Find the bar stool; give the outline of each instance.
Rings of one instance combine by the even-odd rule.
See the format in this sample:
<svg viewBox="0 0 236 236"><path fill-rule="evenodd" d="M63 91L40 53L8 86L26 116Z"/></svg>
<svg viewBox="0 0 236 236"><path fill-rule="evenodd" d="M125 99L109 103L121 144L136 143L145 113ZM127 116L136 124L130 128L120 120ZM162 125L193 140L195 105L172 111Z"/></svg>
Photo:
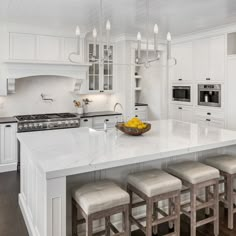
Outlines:
<svg viewBox="0 0 236 236"><path fill-rule="evenodd" d="M129 192L131 201L130 202L130 221L134 224L146 234L146 236L152 236L152 230L157 232L159 225L166 222L172 223L173 221L175 226L173 236L180 236L180 191L182 187L181 181L177 178L161 170L157 169L154 169L145 171L132 174L128 175L128 180L127 191ZM132 214L132 209L143 205L146 205L146 217L139 218L135 218ZM158 202L169 199L169 215L158 207ZM134 202L133 194L138 195L143 201L135 203ZM143 226L141 222L146 220L146 227ZM158 213L162 215L162 218L158 219Z"/></svg>
<svg viewBox="0 0 236 236"><path fill-rule="evenodd" d="M129 222L129 207L130 199L129 194L114 183L108 180L107 180L86 184L80 188L72 190L72 236L78 236L77 225L84 223L86 224L86 236L93 236L93 221L100 219L105 218L105 231L99 232L98 236L104 234L107 236L109 236L111 229L114 235L121 235L128 236L130 231ZM123 213L123 233L120 233L114 225L110 221L110 216L119 213ZM84 219L78 221L78 212L82 215Z"/></svg>
<svg viewBox="0 0 236 236"><path fill-rule="evenodd" d="M224 178L222 183L224 184L224 192L219 194L220 198L220 201L224 202L224 203L228 208L228 227L229 229L233 229L233 223L234 213L236 213L236 209L234 206L234 197L236 196L236 192L234 190L234 180L236 177L236 156L223 155L223 156L212 157L205 160L205 163L216 168L220 170L220 175ZM209 195L212 192L208 192Z"/></svg>
<svg viewBox="0 0 236 236"><path fill-rule="evenodd" d="M196 236L196 231L197 227L213 222L214 224L214 235L217 236L219 235L219 208L218 201L219 179L219 171L213 167L205 165L201 163L192 161L185 161L185 162L174 164L169 166L167 170L168 172L181 179L183 184L187 189L183 189L181 193L186 193L190 192L190 203L188 203L181 205L181 212L186 215L190 218L191 228L191 236ZM212 208L214 212L212 216L200 221L197 221L197 211L201 209L205 209L208 208ZM198 196L198 191L204 188L212 187L213 185L213 198L204 200ZM189 206L190 208L190 213L189 210Z"/></svg>

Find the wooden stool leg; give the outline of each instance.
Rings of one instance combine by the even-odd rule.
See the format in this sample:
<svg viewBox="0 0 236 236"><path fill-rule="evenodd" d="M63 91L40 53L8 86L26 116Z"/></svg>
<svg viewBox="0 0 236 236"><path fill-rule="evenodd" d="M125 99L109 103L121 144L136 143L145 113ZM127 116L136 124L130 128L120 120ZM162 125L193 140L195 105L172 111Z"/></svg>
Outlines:
<svg viewBox="0 0 236 236"><path fill-rule="evenodd" d="M110 216L106 216L108 217L105 217L105 236L110 236Z"/></svg>
<svg viewBox="0 0 236 236"><path fill-rule="evenodd" d="M131 225L131 220L130 220L132 215L132 210L133 200L133 196L132 191L128 188L130 187L127 187L127 191L130 197L130 202L129 207L128 211L129 209L129 223L130 221L129 226L129 230L128 228L129 232L130 235L131 233L131 227L132 223Z"/></svg>
<svg viewBox="0 0 236 236"><path fill-rule="evenodd" d="M93 219L92 221L91 217L88 216L86 220L86 236L92 236L93 232Z"/></svg>
<svg viewBox="0 0 236 236"><path fill-rule="evenodd" d="M77 208L73 202L72 200L72 236L77 236Z"/></svg>
<svg viewBox="0 0 236 236"><path fill-rule="evenodd" d="M227 195L228 209L228 227L229 229L233 229L233 210L234 206L233 189L233 179L232 175L229 175L228 173L226 182L227 188L227 193L226 197Z"/></svg>
<svg viewBox="0 0 236 236"><path fill-rule="evenodd" d="M153 219L158 220L158 211L157 210L158 206L158 202L156 202L155 201L153 210L154 216L155 218ZM153 234L156 235L158 234L158 225L154 225L156 226L153 226Z"/></svg>
<svg viewBox="0 0 236 236"><path fill-rule="evenodd" d="M214 186L214 198L215 202L214 209L214 215L216 219L215 218L214 225L214 235L217 236L219 235L219 186L218 181Z"/></svg>
<svg viewBox="0 0 236 236"><path fill-rule="evenodd" d="M146 236L152 236L152 215L153 205L151 199L149 199L147 200L146 209Z"/></svg>
<svg viewBox="0 0 236 236"><path fill-rule="evenodd" d="M210 186L207 186L205 189L205 197L207 203L210 199L209 196L210 189ZM209 207L205 209L205 213L208 217L210 214L210 208Z"/></svg>
<svg viewBox="0 0 236 236"><path fill-rule="evenodd" d="M192 185L190 189L190 193L191 207L191 222L190 220L191 227L190 225L191 229L191 234L189 235L194 236L196 236L196 196L197 192L196 187L195 185Z"/></svg>
<svg viewBox="0 0 236 236"><path fill-rule="evenodd" d="M175 197L175 214L177 215L177 219L175 221L175 234L176 236L180 236L180 203L181 205L180 197L180 193L179 195Z"/></svg>
<svg viewBox="0 0 236 236"><path fill-rule="evenodd" d="M124 211L123 214L123 228L125 235L126 236L130 236L131 232L130 222L129 217L129 206L130 205L126 206Z"/></svg>
<svg viewBox="0 0 236 236"><path fill-rule="evenodd" d="M173 206L174 203L173 198L169 198L169 200L167 201L169 201L168 205L169 215L170 217L173 213L173 209L174 211ZM169 221L168 224L169 224L169 228L172 229L173 229L174 226L173 221Z"/></svg>

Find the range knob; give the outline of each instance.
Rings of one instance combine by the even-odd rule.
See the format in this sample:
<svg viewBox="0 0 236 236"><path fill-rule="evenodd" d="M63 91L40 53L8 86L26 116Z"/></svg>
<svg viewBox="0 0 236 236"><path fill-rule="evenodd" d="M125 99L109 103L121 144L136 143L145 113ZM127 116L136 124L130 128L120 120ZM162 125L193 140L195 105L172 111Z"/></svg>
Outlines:
<svg viewBox="0 0 236 236"><path fill-rule="evenodd" d="M23 126L25 129L28 128L28 124L24 124Z"/></svg>

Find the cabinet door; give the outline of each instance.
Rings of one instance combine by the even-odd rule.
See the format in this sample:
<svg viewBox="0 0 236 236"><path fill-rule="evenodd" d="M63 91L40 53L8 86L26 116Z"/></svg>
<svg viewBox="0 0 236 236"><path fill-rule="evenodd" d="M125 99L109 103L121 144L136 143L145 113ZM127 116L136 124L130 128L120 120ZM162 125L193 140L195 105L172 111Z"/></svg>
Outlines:
<svg viewBox="0 0 236 236"><path fill-rule="evenodd" d="M11 33L10 36L10 57L11 59L22 60L35 60L36 58L36 36L34 35L29 34Z"/></svg>
<svg viewBox="0 0 236 236"><path fill-rule="evenodd" d="M105 44L104 46L104 63L103 74L103 78L104 78L102 82L103 86L102 90L105 91L112 91L114 87L114 83L113 62L113 46L110 46L108 51L107 49L107 47Z"/></svg>
<svg viewBox="0 0 236 236"><path fill-rule="evenodd" d="M194 77L196 81L204 81L209 80L210 77L209 72L209 39L204 39L200 40L196 40L193 44L193 61L194 73Z"/></svg>
<svg viewBox="0 0 236 236"><path fill-rule="evenodd" d="M181 109L182 113L181 115L182 117L182 121L187 122L193 122L193 109L191 108L182 107L182 111Z"/></svg>
<svg viewBox="0 0 236 236"><path fill-rule="evenodd" d="M17 157L16 146L17 148L16 142L17 144L16 137L16 124L4 124L2 125L1 126L1 164L3 164L12 163L17 161Z"/></svg>
<svg viewBox="0 0 236 236"><path fill-rule="evenodd" d="M80 127L85 127L92 128L93 126L93 118L82 118L80 121Z"/></svg>
<svg viewBox="0 0 236 236"><path fill-rule="evenodd" d="M64 38L64 61L68 61L69 63L69 57L70 53L78 51L77 50L77 45L76 38ZM81 57L78 59L81 60Z"/></svg>
<svg viewBox="0 0 236 236"><path fill-rule="evenodd" d="M182 111L181 113L182 107L180 106L171 106L169 111L169 115L170 119L181 120L182 120Z"/></svg>
<svg viewBox="0 0 236 236"><path fill-rule="evenodd" d="M192 51L192 43L184 43L186 44L177 45L173 47L172 52L174 58L176 58L177 62L176 66L173 66L170 70L170 74L171 80L176 81L189 81L193 79L192 62L192 56L193 58Z"/></svg>
<svg viewBox="0 0 236 236"><path fill-rule="evenodd" d="M220 37L211 38L210 40L209 47L209 56L210 54L209 63L209 76L211 80L216 81L224 81L225 71L225 43L224 36L220 36Z"/></svg>
<svg viewBox="0 0 236 236"><path fill-rule="evenodd" d="M61 61L61 38L52 36L38 36L38 60L49 61Z"/></svg>

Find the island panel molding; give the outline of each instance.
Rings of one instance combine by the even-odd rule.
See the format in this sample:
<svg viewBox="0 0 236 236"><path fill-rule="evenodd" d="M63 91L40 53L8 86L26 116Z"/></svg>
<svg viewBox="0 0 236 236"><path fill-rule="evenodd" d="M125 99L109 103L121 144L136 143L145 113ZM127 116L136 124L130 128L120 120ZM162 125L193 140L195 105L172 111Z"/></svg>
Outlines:
<svg viewBox="0 0 236 236"><path fill-rule="evenodd" d="M97 131L87 128L48 131L47 134L43 132L21 133L17 134L19 140L21 144L21 161L22 165L21 176L21 190L19 200L21 209L28 228L31 235L36 236L71 236L71 191L73 187L92 181L100 180L104 178L114 180L121 183L125 188L126 178L129 173L154 167L161 168L166 168L169 163L173 163L185 160L203 160L207 157L228 153L236 153L236 132L212 127L203 127L196 124L181 122L173 120L152 121L152 130L148 133L140 137L133 137L122 134L114 130L106 133ZM121 224L120 219L118 216L115 220L117 227ZM142 209L134 213L138 216L143 215ZM94 227L101 228L101 224L96 223ZM166 206L163 202L161 205L164 211Z"/></svg>

